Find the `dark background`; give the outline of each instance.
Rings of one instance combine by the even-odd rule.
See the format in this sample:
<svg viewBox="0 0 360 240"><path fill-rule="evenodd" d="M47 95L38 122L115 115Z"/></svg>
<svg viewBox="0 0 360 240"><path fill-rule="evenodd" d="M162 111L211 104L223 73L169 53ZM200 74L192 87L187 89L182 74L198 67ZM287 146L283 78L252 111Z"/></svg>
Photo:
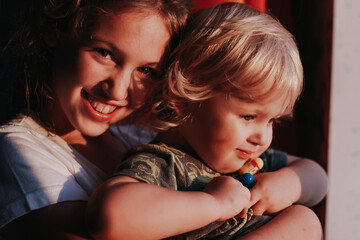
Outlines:
<svg viewBox="0 0 360 240"><path fill-rule="evenodd" d="M319 0L315 1L305 0L268 0L268 9L272 15L276 16L280 21L295 37L297 41L304 69L304 91L295 109L295 115L292 122L286 122L274 129L274 136L273 147L295 155L312 159L316 161L327 170L329 122L330 85L331 75L332 43L333 17L333 0ZM326 199L314 208L324 227L325 221L325 211Z"/></svg>
<svg viewBox="0 0 360 240"><path fill-rule="evenodd" d="M4 122L6 118L6 111L10 103L12 91L11 83L14 78L16 73L14 67L15 62L13 56L14 55L11 51L11 46L12 45L8 46L9 38L12 34L18 23L19 17L18 11L22 6L22 0L0 0L0 124ZM3 49L7 46L6 50Z"/></svg>

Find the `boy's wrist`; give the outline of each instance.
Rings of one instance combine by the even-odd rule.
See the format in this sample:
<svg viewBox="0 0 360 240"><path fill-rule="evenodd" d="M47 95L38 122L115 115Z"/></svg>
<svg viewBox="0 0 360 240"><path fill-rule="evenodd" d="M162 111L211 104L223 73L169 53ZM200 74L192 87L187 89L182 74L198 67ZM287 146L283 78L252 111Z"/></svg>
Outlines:
<svg viewBox="0 0 360 240"><path fill-rule="evenodd" d="M286 196L291 205L295 203L298 203L301 197L301 191L302 187L301 185L301 181L298 175L294 169L290 166L278 170L278 172L280 172L284 175L283 179L285 179L286 185L290 187L284 191L288 194Z"/></svg>

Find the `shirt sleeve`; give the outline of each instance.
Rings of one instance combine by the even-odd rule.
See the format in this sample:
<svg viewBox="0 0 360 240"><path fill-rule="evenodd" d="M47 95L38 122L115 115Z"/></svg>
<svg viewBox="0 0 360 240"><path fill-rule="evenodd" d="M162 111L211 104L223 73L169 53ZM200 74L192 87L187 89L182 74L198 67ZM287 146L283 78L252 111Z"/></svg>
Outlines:
<svg viewBox="0 0 360 240"><path fill-rule="evenodd" d="M287 166L287 154L284 152L272 149L273 148L270 148L268 149L259 157L264 161L264 165L260 172L269 172L278 170L286 166Z"/></svg>
<svg viewBox="0 0 360 240"><path fill-rule="evenodd" d="M177 183L179 175L176 166L175 168L174 156L168 151L159 151L160 147L154 146L156 147L145 145L139 147L144 149L135 151L127 156L123 162L121 163L115 176L122 175L129 176L137 179L140 181L148 183L171 189L178 190Z"/></svg>

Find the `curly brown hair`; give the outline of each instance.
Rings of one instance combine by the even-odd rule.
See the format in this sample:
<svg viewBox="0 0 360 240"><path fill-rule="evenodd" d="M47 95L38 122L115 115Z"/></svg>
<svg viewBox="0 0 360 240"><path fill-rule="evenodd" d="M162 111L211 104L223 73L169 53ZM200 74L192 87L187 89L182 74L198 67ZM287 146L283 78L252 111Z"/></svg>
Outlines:
<svg viewBox="0 0 360 240"><path fill-rule="evenodd" d="M188 15L190 5L189 1L175 0L93 0L29 0L24 7L24 12L21 26L12 39L18 46L17 53L18 61L17 84L15 88L13 107L16 113L24 109L27 114L40 119L39 115L43 111L54 101L54 95L52 89L52 80L51 76L52 66L52 60L54 56L54 47L46 43L48 39L55 39L67 38L74 39L78 38L87 27L92 25L99 15L105 15L128 11L141 12L154 12L162 17L168 28L169 32L173 38L171 43L175 42L177 34L184 24ZM169 49L173 46L170 44Z"/></svg>

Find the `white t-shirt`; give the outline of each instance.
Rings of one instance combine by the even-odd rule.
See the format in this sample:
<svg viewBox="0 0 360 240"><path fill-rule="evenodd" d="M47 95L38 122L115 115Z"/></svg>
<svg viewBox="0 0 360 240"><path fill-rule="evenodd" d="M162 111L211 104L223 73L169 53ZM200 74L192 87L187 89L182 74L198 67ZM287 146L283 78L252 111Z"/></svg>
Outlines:
<svg viewBox="0 0 360 240"><path fill-rule="evenodd" d="M26 116L21 116L0 127L0 228L15 219L32 211L58 202L78 200L87 200L94 188L106 179L106 174L70 146L61 138L55 135L49 135L49 132L38 124L32 119Z"/></svg>

